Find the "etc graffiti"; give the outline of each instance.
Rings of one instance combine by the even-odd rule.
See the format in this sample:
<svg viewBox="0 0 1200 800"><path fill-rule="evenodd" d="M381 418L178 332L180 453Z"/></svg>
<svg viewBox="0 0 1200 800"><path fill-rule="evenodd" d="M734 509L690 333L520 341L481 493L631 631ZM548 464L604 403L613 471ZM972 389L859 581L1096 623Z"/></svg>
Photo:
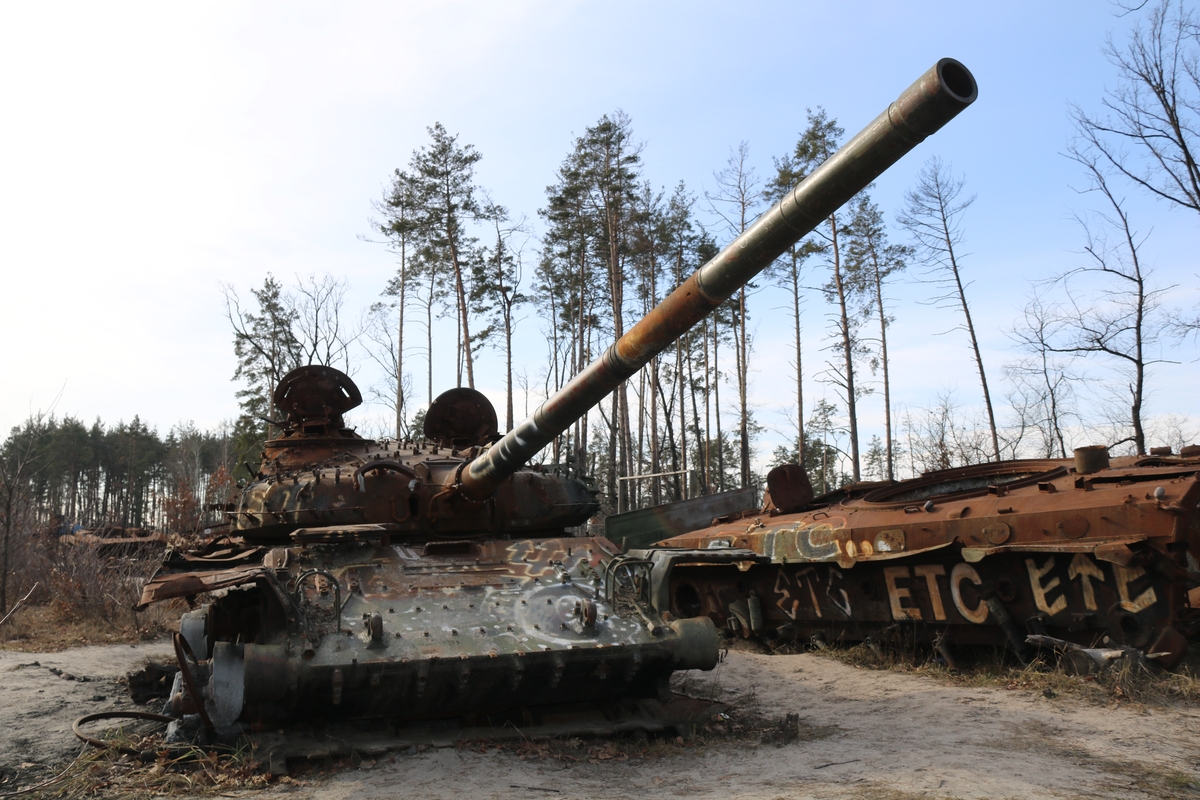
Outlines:
<svg viewBox="0 0 1200 800"><path fill-rule="evenodd" d="M772 604L790 620L823 621L890 618L895 621L917 621L985 625L990 611L984 598L986 580L1002 600L1026 605L1051 619L1071 613L1107 612L1114 604L1122 611L1136 613L1149 609L1160 600L1143 567L1099 562L1083 552L1007 559L1003 570L988 570L983 564L955 563L932 563L891 566L863 563L848 571L832 565L801 565L779 568L775 574ZM1009 568L1019 564L1019 571Z"/></svg>

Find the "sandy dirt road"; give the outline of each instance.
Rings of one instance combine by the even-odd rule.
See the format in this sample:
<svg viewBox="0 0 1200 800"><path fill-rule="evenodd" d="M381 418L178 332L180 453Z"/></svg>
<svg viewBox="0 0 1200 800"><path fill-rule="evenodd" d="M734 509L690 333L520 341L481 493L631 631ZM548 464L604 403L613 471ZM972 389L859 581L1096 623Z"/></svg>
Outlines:
<svg viewBox="0 0 1200 800"><path fill-rule="evenodd" d="M815 655L767 656L733 652L713 673L690 673L682 687L689 694L725 697L726 701L767 715L800 714L804 736L795 744L726 744L681 749L655 758L595 764L526 760L504 752L481 753L463 749L429 751L364 770L346 771L306 790L322 800L371 800L390 797L457 798L563 797L582 798L835 798L983 798L1200 797L1200 711L1193 708L1154 709L1098 706L1073 698L1050 698L1031 690L967 689L911 674L857 669Z"/></svg>
<svg viewBox="0 0 1200 800"><path fill-rule="evenodd" d="M652 747L648 755L598 761L525 758L509 749L459 747L396 755L328 776L306 776L305 785L278 784L265 791L222 795L244 797L311 797L320 800L368 800L403 797L483 800L487 798L764 798L985 798L1200 797L1200 709L1192 707L1148 708L1128 703L1101 706L1070 696L1047 697L1032 689L964 688L914 674L854 668L816 655L770 656L732 652L714 672L684 674L676 687L689 695L721 699L741 710L779 719L789 712L800 715L801 741L785 745L733 740ZM166 656L167 645L91 647L49 655L0 652L0 770L39 759L46 763L67 761L78 751L69 724L77 715L113 705L119 693L112 680L152 656ZM46 669L50 666L93 679L87 683L65 680Z"/></svg>
<svg viewBox="0 0 1200 800"><path fill-rule="evenodd" d="M126 687L117 683L126 673L143 665L149 660L162 662L173 657L170 643L164 642L150 644L85 646L53 653L31 653L0 650L0 793L10 788L20 774L20 785L27 785L29 776L46 775L78 754L81 746L71 730L72 721L85 714L112 709L142 709L130 702Z"/></svg>

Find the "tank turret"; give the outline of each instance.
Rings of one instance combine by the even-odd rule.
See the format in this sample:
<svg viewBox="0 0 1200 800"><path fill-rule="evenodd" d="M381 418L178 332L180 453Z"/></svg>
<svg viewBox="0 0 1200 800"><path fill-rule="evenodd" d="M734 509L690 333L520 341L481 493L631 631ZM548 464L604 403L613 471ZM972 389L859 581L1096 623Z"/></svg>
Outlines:
<svg viewBox="0 0 1200 800"><path fill-rule="evenodd" d="M655 606L653 588L664 580L649 559L630 557L604 537L572 535L596 509L595 493L585 481L526 465L533 456L594 405L906 153L976 99L975 81L960 62L943 58L906 91L889 108L523 422L501 437L491 405L480 393L459 388L441 395L427 411L424 437L416 441L367 441L345 426L343 415L362 401L350 377L330 367L308 366L285 375L273 397L285 417L279 435L267 442L259 468L229 512L233 534L192 553L168 552L163 568L145 587L141 604L226 590L185 616L175 642L181 668L179 708L196 710L216 730L305 718L387 717L404 720L483 714L523 707L661 695L675 669L711 669L718 659L718 630L708 615L682 620Z"/></svg>

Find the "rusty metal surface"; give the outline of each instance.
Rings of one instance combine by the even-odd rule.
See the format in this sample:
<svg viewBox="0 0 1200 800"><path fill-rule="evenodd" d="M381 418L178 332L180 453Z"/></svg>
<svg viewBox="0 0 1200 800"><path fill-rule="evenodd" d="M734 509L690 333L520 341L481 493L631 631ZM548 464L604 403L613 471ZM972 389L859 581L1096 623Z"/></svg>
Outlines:
<svg viewBox="0 0 1200 800"><path fill-rule="evenodd" d="M423 427L425 439L446 447L488 446L498 438L497 418L494 408L482 393L466 387L459 387L443 393L427 409Z"/></svg>
<svg viewBox="0 0 1200 800"><path fill-rule="evenodd" d="M1178 651L1178 634L1195 635L1200 618L1186 600L1199 544L1200 460L1177 457L1115 459L1108 467L1079 475L1072 461L1015 461L945 471L883 487L827 496L794 513L764 512L661 542L680 551L657 549L644 554L658 564L673 563L668 577L656 586L655 603L679 617L706 616L733 635L807 637L816 633L856 640L901 624L927 639L946 634L963 643L1020 642L1026 633L1051 635L1088 645L1104 639L1150 651L1164 635ZM685 554L696 551L729 555L689 563Z"/></svg>
<svg viewBox="0 0 1200 800"><path fill-rule="evenodd" d="M423 545L384 545L377 541L276 548L256 563L225 569L158 574L146 587L143 602L234 587L231 592L191 614L206 643L193 649L216 670L224 658L240 684L241 703L229 719L245 722L370 717L425 719L497 712L521 706L656 696L673 670L713 666L718 638L711 622L663 622L632 594L608 591L604 576L619 549L604 538L564 538L539 540L442 542ZM236 640L237 654L219 652L219 644ZM694 655L712 652L711 664Z"/></svg>
<svg viewBox="0 0 1200 800"><path fill-rule="evenodd" d="M387 524L394 540L452 538L487 534L495 536L551 536L586 521L598 508L592 488L585 484L531 467L517 472L493 496L476 503L451 490L464 467L482 451L479 443L457 446L428 441L374 441L361 438L343 425L341 414L357 405L359 394L350 378L330 367L304 367L284 376L290 392L277 391L277 401L291 409L280 436L267 443L259 473L229 510L233 531L249 540L264 543L287 543L296 528ZM488 438L496 417L484 395L456 388L438 398L433 405L443 408L433 433L453 441L463 432ZM320 370L317 377L305 379L306 369Z"/></svg>
<svg viewBox="0 0 1200 800"><path fill-rule="evenodd" d="M645 364L693 326L902 157L972 103L977 97L976 81L964 65L952 59L941 59L900 95L898 99L781 200L675 290L606 351L473 463L462 475L462 492L478 500L489 496L511 474Z"/></svg>
<svg viewBox="0 0 1200 800"><path fill-rule="evenodd" d="M288 412L280 437L268 443L260 470L229 511L234 532L187 552L171 550L144 589L139 607L170 598L212 598L180 621L180 669L192 687L173 700L175 707L201 709L217 730L298 720L382 717L409 720L470 716L525 707L657 696L675 669L712 668L718 659L718 632L709 620L663 620L650 606L646 563L628 559L605 538L570 538L565 528L586 520L596 507L593 491L584 482L535 469L520 470L490 499L474 503L446 489L480 448L455 446L459 431L478 432L495 418L483 395L452 391L434 431L452 443L369 441L356 436L341 419L360 397L350 378L330 367L290 372L276 394L277 405Z"/></svg>
<svg viewBox="0 0 1200 800"><path fill-rule="evenodd" d="M58 541L62 544L70 546L85 547L95 551L100 557L150 558L161 555L165 551L168 542L165 534L142 528L121 528L112 526L85 530L59 536Z"/></svg>

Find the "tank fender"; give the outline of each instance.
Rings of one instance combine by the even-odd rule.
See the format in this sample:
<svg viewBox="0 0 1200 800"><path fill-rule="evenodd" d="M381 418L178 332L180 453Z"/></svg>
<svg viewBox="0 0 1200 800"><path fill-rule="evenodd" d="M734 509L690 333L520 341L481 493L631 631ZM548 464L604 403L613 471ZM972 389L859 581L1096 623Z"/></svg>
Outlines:
<svg viewBox="0 0 1200 800"><path fill-rule="evenodd" d="M670 612L669 578L673 565L678 562L699 563L711 563L717 565L736 563L770 563L770 558L748 549L740 548L730 548L703 550L668 548L645 550L630 550L628 555L652 561L653 565L651 572L650 601L655 611L660 614Z"/></svg>

